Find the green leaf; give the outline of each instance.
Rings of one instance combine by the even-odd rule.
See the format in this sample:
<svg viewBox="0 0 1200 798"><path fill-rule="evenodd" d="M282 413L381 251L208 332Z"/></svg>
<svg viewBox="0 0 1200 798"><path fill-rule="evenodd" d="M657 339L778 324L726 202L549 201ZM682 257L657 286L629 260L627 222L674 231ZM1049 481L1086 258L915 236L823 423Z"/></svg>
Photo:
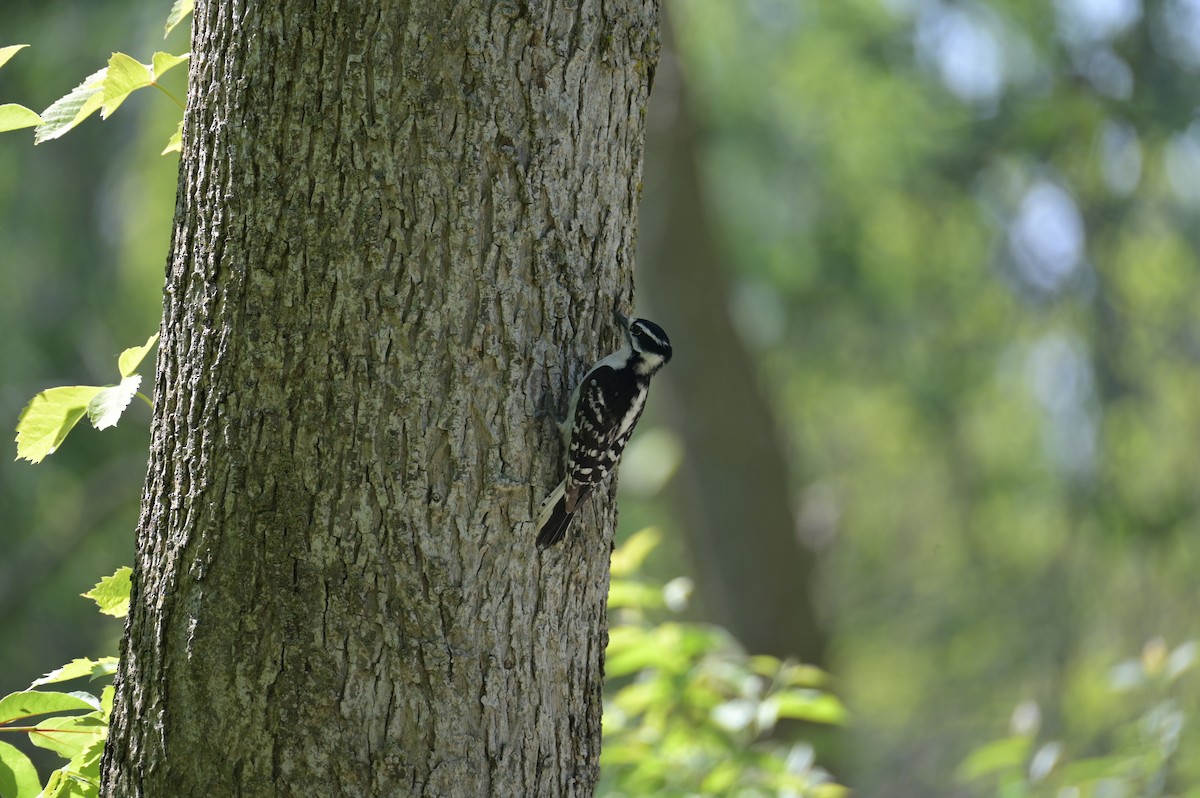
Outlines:
<svg viewBox="0 0 1200 798"><path fill-rule="evenodd" d="M645 630L631 626L615 626L610 629L608 646L606 652L605 670L607 675L614 678L627 675L653 666L664 657L670 657L673 653L662 650Z"/></svg>
<svg viewBox="0 0 1200 798"><path fill-rule="evenodd" d="M149 337L144 345L125 349L118 358L118 364L121 376L126 377L132 376L145 356L158 340L158 332Z"/></svg>
<svg viewBox="0 0 1200 798"><path fill-rule="evenodd" d="M831 695L814 690L802 689L787 689L771 695L763 703L771 706L777 716L803 720L820 723L839 724L845 721L847 713L844 707L838 699Z"/></svg>
<svg viewBox="0 0 1200 798"><path fill-rule="evenodd" d="M123 378L120 384L105 388L95 395L89 403L87 409L90 421L97 430L102 430L116 425L122 414L138 391L142 377L135 375Z"/></svg>
<svg viewBox="0 0 1200 798"><path fill-rule="evenodd" d="M101 698L91 693L84 691L71 691L67 694L80 699L89 704L93 709L98 711L102 709L102 703ZM89 713L93 715L98 713Z"/></svg>
<svg viewBox="0 0 1200 798"><path fill-rule="evenodd" d="M103 99L102 118L108 118L134 90L152 85L154 78L150 68L124 53L115 52L111 55L107 68L107 73L103 83Z"/></svg>
<svg viewBox="0 0 1200 798"><path fill-rule="evenodd" d="M27 107L18 104L11 103L0 105L0 132L4 132L36 126L42 122L42 117Z"/></svg>
<svg viewBox="0 0 1200 798"><path fill-rule="evenodd" d="M66 767L68 772L98 784L100 777L100 762L102 758L104 746L107 736L106 729L104 733L94 736L89 744L83 748L78 755L73 758Z"/></svg>
<svg viewBox="0 0 1200 798"><path fill-rule="evenodd" d="M1066 764L1058 770L1058 781L1064 784L1081 785L1107 778L1117 777L1124 773L1134 771L1137 766L1137 755L1132 754L1117 754L1101 757L1089 758Z"/></svg>
<svg viewBox="0 0 1200 798"><path fill-rule="evenodd" d="M1031 741L1028 737L1014 736L995 741L977 749L964 760L957 770L956 775L962 782L972 781L984 776L1014 769L1022 769L1029 753Z"/></svg>
<svg viewBox="0 0 1200 798"><path fill-rule="evenodd" d="M616 608L656 609L663 607L662 591L652 586L631 581L619 579L611 582L608 600L610 611Z"/></svg>
<svg viewBox="0 0 1200 798"><path fill-rule="evenodd" d="M107 118L116 110L133 91L153 85L166 72L189 59L191 54L174 55L159 51L154 54L150 65L143 64L127 54L116 52L111 55L103 88L103 104L102 117Z"/></svg>
<svg viewBox="0 0 1200 798"><path fill-rule="evenodd" d="M747 658L746 664L748 669L752 672L759 675L774 678L778 673L783 663L779 658L768 655L752 655Z"/></svg>
<svg viewBox="0 0 1200 798"><path fill-rule="evenodd" d="M30 690L9 694L0 700L0 725L23 719L51 713L80 710L95 710L96 706L78 695L70 693Z"/></svg>
<svg viewBox="0 0 1200 798"><path fill-rule="evenodd" d="M99 793L98 789L98 785L94 785L72 777L67 783L67 788L55 798L97 798Z"/></svg>
<svg viewBox="0 0 1200 798"><path fill-rule="evenodd" d="M54 103L41 114L42 122L35 131L35 144L58 138L79 124L102 107L104 101L102 91L107 71L106 67L92 74L68 94Z"/></svg>
<svg viewBox="0 0 1200 798"><path fill-rule="evenodd" d="M699 785L704 794L713 795L730 794L742 773L743 767L742 763L730 759L714 763L714 767L703 779Z"/></svg>
<svg viewBox="0 0 1200 798"><path fill-rule="evenodd" d="M35 798L41 791L41 786L36 769L27 756L12 745L0 741L0 796L7 798Z"/></svg>
<svg viewBox="0 0 1200 798"><path fill-rule="evenodd" d="M98 605L100 612L117 617L124 617L128 611L131 586L131 567L125 566L120 568L110 576L105 577L94 587L89 591L80 595L86 598L90 598Z"/></svg>
<svg viewBox="0 0 1200 798"><path fill-rule="evenodd" d="M166 22L165 29L164 38L189 15L193 12L194 0L175 0Z"/></svg>
<svg viewBox="0 0 1200 798"><path fill-rule="evenodd" d="M17 52L29 46L28 44L19 44L0 47L0 67L7 63Z"/></svg>
<svg viewBox="0 0 1200 798"><path fill-rule="evenodd" d="M105 734L108 727L96 716L57 716L39 721L35 731L29 732L30 741L39 747L54 751L64 758L70 760L80 755L83 750L95 742L96 738Z"/></svg>
<svg viewBox="0 0 1200 798"><path fill-rule="evenodd" d="M175 132L168 141L167 145L159 155L165 155L171 152L180 152L182 147L182 136L183 120L181 119Z"/></svg>
<svg viewBox="0 0 1200 798"><path fill-rule="evenodd" d="M662 680L635 682L619 690L613 700L616 706L630 715L638 715L655 706L671 704L677 696L673 692L670 684Z"/></svg>
<svg viewBox="0 0 1200 798"><path fill-rule="evenodd" d="M62 798L65 794L66 789L69 787L70 781L66 774L64 766L64 768L53 771L47 781L45 788L38 798Z"/></svg>
<svg viewBox="0 0 1200 798"><path fill-rule="evenodd" d="M26 406L20 415L16 429L17 459L25 459L37 464L55 451L78 421L87 413L89 404L95 396L105 389L101 386L71 386L47 389L36 395Z"/></svg>
<svg viewBox="0 0 1200 798"><path fill-rule="evenodd" d="M162 77L166 72L190 59L190 53L186 53L179 55L173 55L165 52L159 51L152 56L151 70L155 81Z"/></svg>
<svg viewBox="0 0 1200 798"><path fill-rule="evenodd" d="M94 660L86 658L78 658L48 673L37 679L31 684L31 688L46 684L68 681L86 676L94 679L110 675L115 673L119 661L117 657L110 656Z"/></svg>

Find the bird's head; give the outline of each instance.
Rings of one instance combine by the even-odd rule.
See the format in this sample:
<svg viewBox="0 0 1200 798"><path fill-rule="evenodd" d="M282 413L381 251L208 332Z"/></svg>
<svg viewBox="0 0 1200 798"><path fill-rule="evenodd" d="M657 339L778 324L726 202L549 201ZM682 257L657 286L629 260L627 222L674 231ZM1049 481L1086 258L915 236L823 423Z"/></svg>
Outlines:
<svg viewBox="0 0 1200 798"><path fill-rule="evenodd" d="M649 320L638 318L631 319L617 313L617 318L625 329L628 343L639 362L636 367L639 374L650 376L668 362L672 356L672 346L666 333L659 325Z"/></svg>

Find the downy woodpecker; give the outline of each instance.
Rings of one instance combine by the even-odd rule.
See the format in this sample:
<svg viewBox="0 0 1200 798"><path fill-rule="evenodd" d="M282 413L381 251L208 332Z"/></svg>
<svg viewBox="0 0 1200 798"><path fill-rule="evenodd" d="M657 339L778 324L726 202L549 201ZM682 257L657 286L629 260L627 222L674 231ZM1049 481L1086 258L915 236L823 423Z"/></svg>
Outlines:
<svg viewBox="0 0 1200 798"><path fill-rule="evenodd" d="M537 547L544 548L559 542L565 535L573 516L593 489L614 471L643 411L652 376L672 358L672 348L666 333L656 324L644 319L629 319L618 313L617 318L625 329L626 341L620 349L597 362L587 373L571 396L566 417L560 425L566 450L566 476L543 502L538 520Z"/></svg>

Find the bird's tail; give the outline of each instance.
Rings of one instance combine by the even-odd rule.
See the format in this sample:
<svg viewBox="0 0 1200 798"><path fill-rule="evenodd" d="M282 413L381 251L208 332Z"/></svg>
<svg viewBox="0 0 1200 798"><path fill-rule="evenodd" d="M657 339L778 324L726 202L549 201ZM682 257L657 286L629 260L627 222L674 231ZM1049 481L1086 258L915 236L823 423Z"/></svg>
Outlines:
<svg viewBox="0 0 1200 798"><path fill-rule="evenodd" d="M566 480L564 479L546 498L543 502L538 519L539 532L536 543L539 548L545 548L553 545L562 540L568 529L574 513L567 511L565 494Z"/></svg>

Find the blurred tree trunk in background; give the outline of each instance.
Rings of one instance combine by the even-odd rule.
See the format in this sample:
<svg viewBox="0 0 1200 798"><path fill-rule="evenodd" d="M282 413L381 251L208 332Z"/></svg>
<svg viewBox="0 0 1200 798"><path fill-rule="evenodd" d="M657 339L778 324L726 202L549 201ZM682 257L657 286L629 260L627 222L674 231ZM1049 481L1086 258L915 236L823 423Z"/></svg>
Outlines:
<svg viewBox="0 0 1200 798"><path fill-rule="evenodd" d="M592 501L567 544L538 555L529 518L560 472L557 430L533 414L548 394L560 406L571 382L616 336L610 311L629 304L645 101L658 52L654 0L563 5L320 0L300 5L198 3L173 248L167 279L150 464L143 501L133 599L104 771L104 795L188 796L276 795L591 796L597 778L612 502Z"/></svg>
<svg viewBox="0 0 1200 798"><path fill-rule="evenodd" d="M677 341L685 341L666 376L663 394L672 397L668 422L682 438L686 452L680 472L680 504L699 577L698 589L715 622L727 627L751 652L799 657L816 665L825 663L825 640L811 597L815 554L798 540L788 464L767 402L761 390L754 355L747 350L732 323L728 307L729 281L720 262L720 248L709 219L697 165L696 136L681 72L670 48L669 25L664 24L664 52L647 128L646 197L640 230L639 263L642 289L657 318Z"/></svg>

